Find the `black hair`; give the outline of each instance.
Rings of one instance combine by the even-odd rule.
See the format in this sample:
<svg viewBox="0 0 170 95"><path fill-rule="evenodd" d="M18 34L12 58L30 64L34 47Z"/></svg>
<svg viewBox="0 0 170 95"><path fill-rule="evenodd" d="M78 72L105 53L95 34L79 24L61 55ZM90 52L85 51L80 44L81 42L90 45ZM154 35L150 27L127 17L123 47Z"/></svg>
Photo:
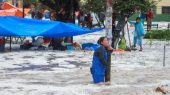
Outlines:
<svg viewBox="0 0 170 95"><path fill-rule="evenodd" d="M103 42L106 37L100 37L98 41L96 42L100 45L102 45L101 42Z"/></svg>
<svg viewBox="0 0 170 95"><path fill-rule="evenodd" d="M140 20L140 17L137 17L136 20Z"/></svg>

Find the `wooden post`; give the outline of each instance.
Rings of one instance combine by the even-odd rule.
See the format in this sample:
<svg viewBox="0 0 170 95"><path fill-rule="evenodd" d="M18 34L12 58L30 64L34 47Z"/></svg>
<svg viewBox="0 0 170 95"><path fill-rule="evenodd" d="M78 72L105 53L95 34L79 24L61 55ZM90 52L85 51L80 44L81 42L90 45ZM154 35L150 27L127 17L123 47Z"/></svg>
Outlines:
<svg viewBox="0 0 170 95"><path fill-rule="evenodd" d="M164 44L164 49L163 62L163 67L165 67L165 62L166 58L165 60L166 56L166 53L165 55L166 51L166 46Z"/></svg>

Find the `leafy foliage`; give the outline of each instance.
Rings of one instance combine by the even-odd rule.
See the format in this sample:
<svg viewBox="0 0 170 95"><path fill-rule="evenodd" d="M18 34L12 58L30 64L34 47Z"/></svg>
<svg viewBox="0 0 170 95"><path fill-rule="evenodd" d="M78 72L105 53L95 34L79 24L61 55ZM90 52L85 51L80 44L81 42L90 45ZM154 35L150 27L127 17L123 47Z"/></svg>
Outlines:
<svg viewBox="0 0 170 95"><path fill-rule="evenodd" d="M121 13L128 14L132 14L137 11L139 10L146 11L147 11L147 9L155 7L155 6L159 0L156 2L157 1L141 0L112 0L113 4L113 9L115 13L119 13L123 14ZM84 0L85 3L81 4L81 7L79 7L85 11L90 11L88 10L95 12L101 12L105 11L106 0Z"/></svg>
<svg viewBox="0 0 170 95"><path fill-rule="evenodd" d="M71 4L75 5L74 6L74 10L79 10L79 4L80 6L80 10L84 12L89 12L91 11L96 13L99 12L104 12L106 7L106 0L39 0L41 3L47 6L51 9L58 11L63 7L64 7L68 10L71 9ZM127 14L131 15L137 11L139 10L146 11L147 9L155 7L156 3L160 1L161 0L156 1L144 0L112 0L113 4L113 9L115 13L123 14Z"/></svg>
<svg viewBox="0 0 170 95"><path fill-rule="evenodd" d="M78 1L80 0L40 0L38 1L45 5L49 7L49 8L58 12L61 8L65 8L68 12L69 11L73 8L75 8L73 10L75 11L79 9L79 6Z"/></svg>
<svg viewBox="0 0 170 95"><path fill-rule="evenodd" d="M105 3L106 0L83 0L83 2L81 2L81 0L80 1L80 10L87 13L88 12L92 11L93 12L104 12L105 10L106 1Z"/></svg>
<svg viewBox="0 0 170 95"><path fill-rule="evenodd" d="M58 13L62 14L63 12L63 15L61 16L57 16L57 17L57 19L61 21L65 21L74 22L74 12L78 10L79 10L79 5L78 0L39 0L39 2L40 2L44 5L45 5L50 9L54 11L55 11L56 15L59 15L58 14Z"/></svg>
<svg viewBox="0 0 170 95"><path fill-rule="evenodd" d="M116 0L113 5L113 8L119 12L134 12L138 10L146 11L148 8L153 8L155 6L156 2L154 1L149 2L149 0Z"/></svg>
<svg viewBox="0 0 170 95"><path fill-rule="evenodd" d="M144 38L149 39L155 39L166 40L164 39L169 40L170 40L170 30L152 30L151 32L147 32L145 36L144 37Z"/></svg>

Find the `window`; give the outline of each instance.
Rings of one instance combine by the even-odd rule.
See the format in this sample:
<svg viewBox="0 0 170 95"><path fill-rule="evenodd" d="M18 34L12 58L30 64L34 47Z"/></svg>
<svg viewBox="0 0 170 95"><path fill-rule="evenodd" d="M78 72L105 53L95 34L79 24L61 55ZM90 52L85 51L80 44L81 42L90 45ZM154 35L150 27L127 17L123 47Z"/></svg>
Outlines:
<svg viewBox="0 0 170 95"><path fill-rule="evenodd" d="M170 6L168 7L162 7L162 14L170 14Z"/></svg>

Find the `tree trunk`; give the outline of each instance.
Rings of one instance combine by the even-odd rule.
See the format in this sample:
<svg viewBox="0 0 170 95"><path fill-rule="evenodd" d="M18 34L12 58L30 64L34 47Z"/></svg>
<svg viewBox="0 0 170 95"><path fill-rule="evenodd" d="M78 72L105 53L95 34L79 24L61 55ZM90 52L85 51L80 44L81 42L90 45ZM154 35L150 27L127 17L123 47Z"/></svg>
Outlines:
<svg viewBox="0 0 170 95"><path fill-rule="evenodd" d="M120 38L122 35L120 35L121 31L123 35L124 33L124 28L126 24L125 17L127 16L123 15L120 15L118 21L117 25L115 27L112 32L112 46L115 50L116 48Z"/></svg>
<svg viewBox="0 0 170 95"><path fill-rule="evenodd" d="M99 22L100 23L101 23L104 28L105 26L104 22L105 18L105 14L101 12L98 12L97 14Z"/></svg>

